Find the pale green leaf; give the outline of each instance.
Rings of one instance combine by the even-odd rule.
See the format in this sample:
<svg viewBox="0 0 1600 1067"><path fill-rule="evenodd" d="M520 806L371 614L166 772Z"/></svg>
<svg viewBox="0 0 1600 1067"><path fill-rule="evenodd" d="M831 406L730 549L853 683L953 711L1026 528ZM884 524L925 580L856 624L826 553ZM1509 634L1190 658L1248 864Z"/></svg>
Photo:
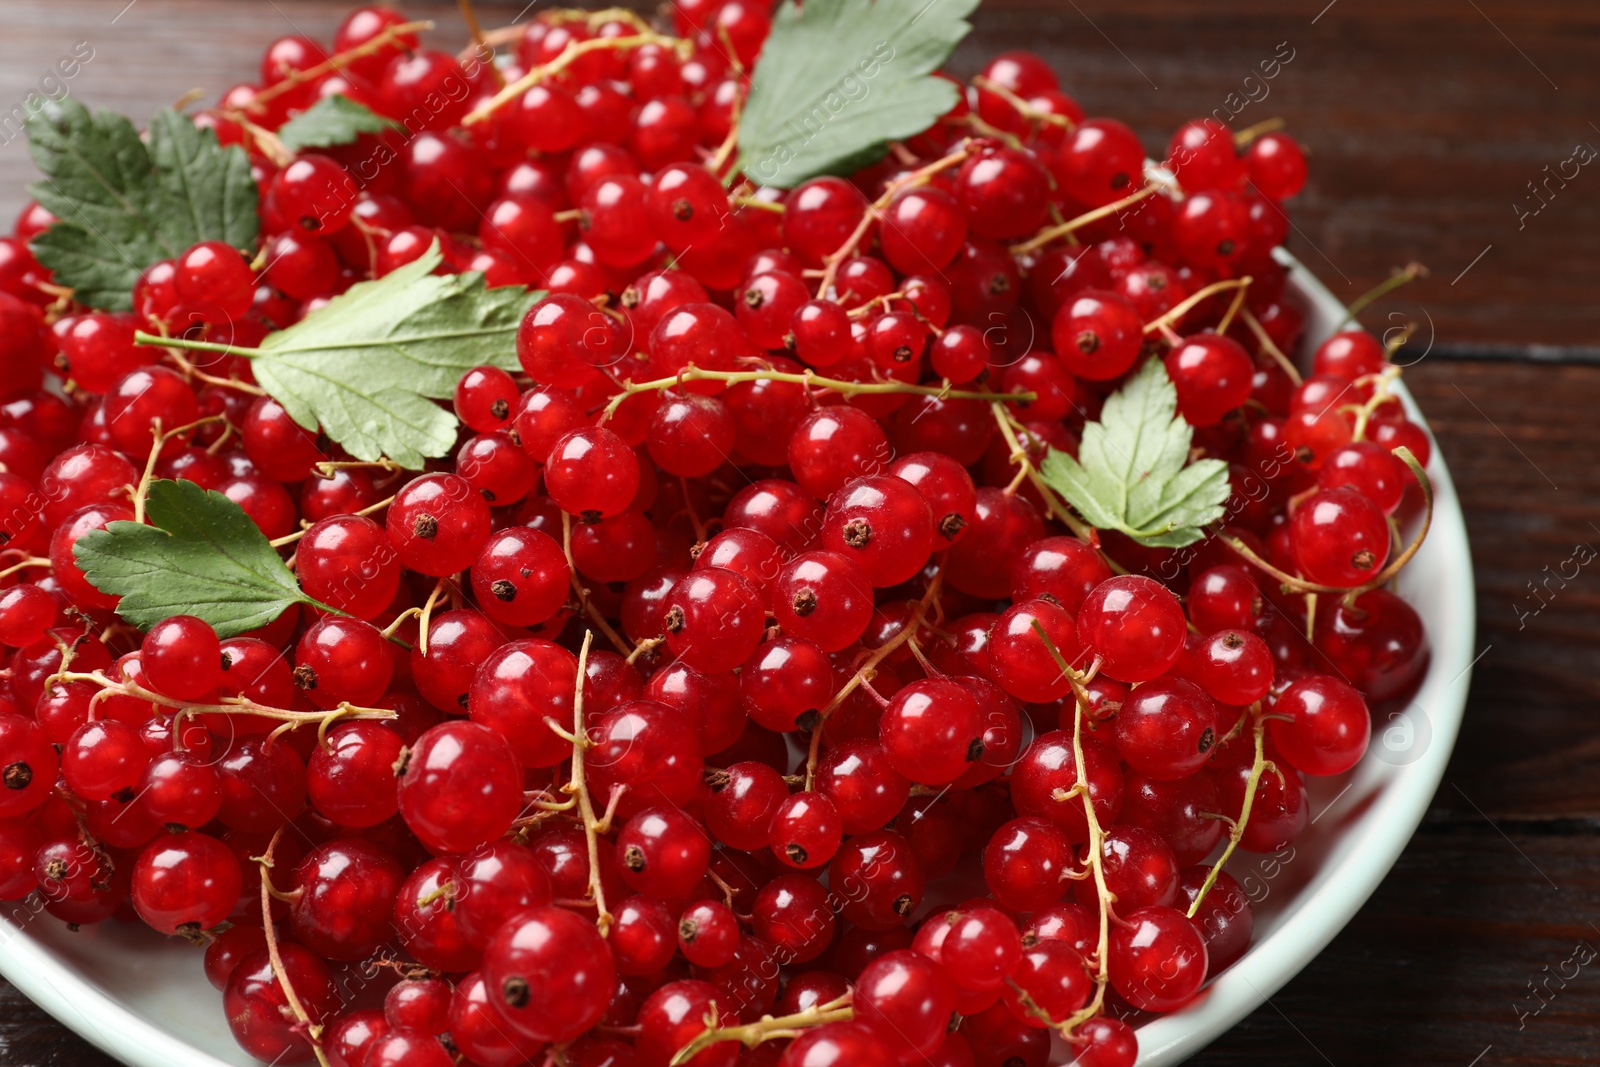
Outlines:
<svg viewBox="0 0 1600 1067"><path fill-rule="evenodd" d="M427 458L445 455L455 443L457 421L452 412L430 401L450 397L463 371L485 363L516 370L515 333L524 313L540 295L518 287L486 288L481 274L433 275L442 258L436 244L426 255L379 279L360 283L289 328L269 335L258 349L247 350L257 380L303 427L320 429L358 459L371 461L385 456L406 467L419 470Z"/></svg>
<svg viewBox="0 0 1600 1067"><path fill-rule="evenodd" d="M316 104L292 117L276 131L280 140L292 150L337 146L355 142L361 134L374 134L403 128L398 124L377 114L363 105L344 96L336 95L320 99Z"/></svg>
<svg viewBox="0 0 1600 1067"><path fill-rule="evenodd" d="M91 584L106 594L121 596L116 612L141 630L173 615L190 614L205 620L223 637L234 636L270 623L290 607L302 603L324 607L302 592L292 572L249 516L225 496L187 481L156 480L150 484L145 511L150 525L121 520L82 536L74 546L75 559Z"/></svg>
<svg viewBox="0 0 1600 1067"><path fill-rule="evenodd" d="M741 114L739 170L758 184L788 188L822 173L848 173L880 155L888 142L920 133L958 102L957 86L933 76L971 27L964 18L976 8L978 0L809 0L802 6L787 0L778 11L752 76L750 94Z"/></svg>
<svg viewBox="0 0 1600 1067"><path fill-rule="evenodd" d="M1052 448L1040 467L1040 475L1094 528L1117 530L1151 547L1180 547L1202 539L1201 527L1222 517L1230 489L1226 464L1213 458L1188 463L1193 428L1177 413L1177 394L1160 359L1152 359L1103 404L1100 421L1086 425L1077 458Z"/></svg>
<svg viewBox="0 0 1600 1067"><path fill-rule="evenodd" d="M129 119L107 112L92 113L71 98L48 104L26 119L31 153L44 178L28 189L59 221L33 240L31 247L41 263L52 270L55 282L72 288L77 299L88 306L113 310L131 309L131 290L141 270L158 260L173 257L202 240L220 240L244 251L252 250L257 236L257 192L245 153L237 146L221 147L212 131L197 129L189 118L167 109L152 119L148 147Z"/></svg>

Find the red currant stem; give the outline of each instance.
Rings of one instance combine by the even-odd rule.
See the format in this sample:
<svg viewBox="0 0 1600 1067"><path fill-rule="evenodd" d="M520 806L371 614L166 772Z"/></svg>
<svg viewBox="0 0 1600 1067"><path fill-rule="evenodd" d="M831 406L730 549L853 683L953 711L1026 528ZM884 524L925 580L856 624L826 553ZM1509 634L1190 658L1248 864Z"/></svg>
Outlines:
<svg viewBox="0 0 1600 1067"><path fill-rule="evenodd" d="M848 992L835 999L790 1015L775 1017L769 1014L752 1023L737 1026L719 1027L714 1005L704 1020L708 1028L675 1053L669 1062L669 1067L681 1067L710 1046L736 1040L750 1050L769 1040L795 1038L811 1027L853 1018L852 1000L854 992Z"/></svg>
<svg viewBox="0 0 1600 1067"><path fill-rule="evenodd" d="M258 348L176 337L169 337L147 333L141 330L135 333L135 344L160 346L165 348L212 352L227 355L234 355L253 358L262 354L263 350Z"/></svg>
<svg viewBox="0 0 1600 1067"><path fill-rule="evenodd" d="M941 387L914 385L896 381L863 383L820 377L811 372L794 373L769 370L749 371L725 371L703 370L690 364L680 373L671 377L641 382L629 382L609 400L597 421L603 425L630 396L643 392L663 391L689 381L710 380L734 384L757 381L776 381L836 392L845 396L869 394L909 394L962 399L992 401L1029 402L1037 397L1031 392L1003 393L951 390Z"/></svg>
<svg viewBox="0 0 1600 1067"><path fill-rule="evenodd" d="M731 107L729 131L705 165L712 174L719 174L732 158L738 146L743 105L745 100L746 92L742 87L743 81L736 81L736 87ZM730 171L722 177L725 182L732 180L737 172ZM725 27L719 26L725 35ZM730 47L729 54L734 51Z"/></svg>
<svg viewBox="0 0 1600 1067"><path fill-rule="evenodd" d="M1214 328L1214 332L1219 335L1224 335L1242 308L1247 291L1247 286L1242 286L1237 289L1229 306L1222 317Z"/></svg>
<svg viewBox="0 0 1600 1067"><path fill-rule="evenodd" d="M629 665L634 665L638 658L664 644L665 638L659 636L646 639L638 643L632 652L624 658Z"/></svg>
<svg viewBox="0 0 1600 1067"><path fill-rule="evenodd" d="M944 576L944 566L942 560L926 590L913 609L912 615L898 632L870 655L855 671L828 703L819 710L819 717L810 739L803 787L808 791L812 789L819 757L824 724L856 688L866 684L875 673L875 668L902 645L911 640L929 609L937 607Z"/></svg>
<svg viewBox="0 0 1600 1067"><path fill-rule="evenodd" d="M1405 463L1417 482L1424 496L1425 509L1421 527L1413 541L1380 572L1364 584L1348 589L1311 583L1281 570L1269 563L1238 538L1223 534L1225 543L1249 562L1280 582L1285 592L1338 594L1343 596L1345 605L1350 606L1362 595L1391 581L1417 553L1430 530L1434 508L1434 498L1430 480L1412 452L1403 445L1393 449L1394 456Z"/></svg>
<svg viewBox="0 0 1600 1067"><path fill-rule="evenodd" d="M1067 661L1041 624L1036 619L1031 625L1071 686L1074 696L1073 750L1076 772L1076 781L1073 790L1081 800L1089 832L1087 852L1094 879L1099 907L1099 937L1095 957L1095 995L1089 1004L1065 1021L1055 1025L1063 1037L1070 1038L1077 1027L1100 1013L1109 979L1109 937L1115 897L1109 890L1105 877L1103 852L1105 835L1095 810L1083 753L1082 730L1089 699L1085 686L1099 670L1100 661L1097 656L1087 672L1078 673Z"/></svg>
<svg viewBox="0 0 1600 1067"><path fill-rule="evenodd" d="M1022 116L1031 122L1057 126L1066 131L1074 129L1076 124L1065 116L1040 111L1010 89L979 74L972 79L973 85L1000 97Z"/></svg>
<svg viewBox="0 0 1600 1067"><path fill-rule="evenodd" d="M1355 384L1370 379L1373 383L1373 394L1365 403L1350 407L1356 418L1352 431L1352 441L1364 441L1371 416L1383 402L1392 397L1391 384L1401 375L1401 367L1387 366L1377 375L1361 376Z"/></svg>
<svg viewBox="0 0 1600 1067"><path fill-rule="evenodd" d="M302 84L317 80L327 74L336 72L351 61L383 51L400 38L433 29L435 24L429 19L388 26L369 40L333 55L322 62L306 69L290 71L284 79L259 91L246 107L257 114L264 112L263 105Z"/></svg>
<svg viewBox="0 0 1600 1067"><path fill-rule="evenodd" d="M1026 255L1042 248L1049 244L1099 220L1111 216L1159 191L1162 186L1152 181L1130 195L1055 225L1049 226L1025 241L1010 247L1009 251L1016 256Z"/></svg>
<svg viewBox="0 0 1600 1067"><path fill-rule="evenodd" d="M1009 412L1002 404L992 403L991 409L1010 453L1010 461L1021 468L1020 474L1028 479L1039 493L1051 515L1070 529L1082 540L1094 545L1092 528L1074 515L1046 483L1029 457L1016 432L1016 426ZM1115 573L1122 574L1127 572L1105 556ZM1007 488L1008 493L1015 492L1014 488Z"/></svg>
<svg viewBox="0 0 1600 1067"><path fill-rule="evenodd" d="M704 544L707 539L707 526L700 518L692 500L692 495L689 490L688 479L683 476L679 476L680 486L685 504L685 513L696 535L696 544Z"/></svg>
<svg viewBox="0 0 1600 1067"><path fill-rule="evenodd" d="M1026 147L1021 139L1015 135L989 124L974 112L969 112L956 121L961 125L965 125L982 138L1000 141L1013 149L1022 150Z"/></svg>
<svg viewBox="0 0 1600 1067"><path fill-rule="evenodd" d="M1241 150L1245 149L1257 138L1263 134L1280 130L1286 127L1286 121L1280 117L1273 117L1235 132L1233 136L1236 149Z"/></svg>
<svg viewBox="0 0 1600 1067"><path fill-rule="evenodd" d="M1296 386L1302 383L1303 377L1293 362L1276 344L1250 309L1246 307L1241 309L1240 318L1255 337L1262 351L1266 352L1284 371Z"/></svg>
<svg viewBox="0 0 1600 1067"><path fill-rule="evenodd" d="M27 556L19 562L0 571L0 579L8 577L25 569L37 567L38 568L50 569L52 565L51 560L45 557L39 557Z"/></svg>
<svg viewBox="0 0 1600 1067"><path fill-rule="evenodd" d="M212 109L212 113L238 125L249 135L259 153L281 169L295 159L295 152L287 146L276 133L252 121L244 110L220 107ZM259 266L252 262L252 268L259 270Z"/></svg>
<svg viewBox="0 0 1600 1067"><path fill-rule="evenodd" d="M579 221L583 218L584 214L582 209L574 208L560 211L553 213L552 217L557 223L575 222Z"/></svg>
<svg viewBox="0 0 1600 1067"><path fill-rule="evenodd" d="M458 0L458 5L473 43L472 56L473 60L481 60L493 79L497 89L502 88L505 83L503 75L495 64L493 50L487 43L480 23L477 17L472 0Z"/></svg>
<svg viewBox="0 0 1600 1067"><path fill-rule="evenodd" d="M143 524L147 496L161 452L168 441L174 437L194 430L203 425L219 421L226 421L224 415L218 414L205 417L163 433L160 418L156 417L151 420L153 439L139 484L133 489L132 502L135 522Z"/></svg>
<svg viewBox="0 0 1600 1067"><path fill-rule="evenodd" d="M613 917L607 908L601 874L599 836L609 825L621 792L615 790L608 804L604 821L597 819L587 787L584 756L591 743L585 735L585 723L583 711L587 663L594 632L586 629L579 653L574 697L573 728L571 736L572 751L570 781L564 789L576 798L586 837L589 866L589 897L597 911L597 926L602 937L608 934Z"/></svg>
<svg viewBox="0 0 1600 1067"><path fill-rule="evenodd" d="M454 901L455 887L453 880L446 880L428 893L418 898L416 902L416 909L421 910L441 900ZM453 904L447 904L446 910L453 910Z"/></svg>
<svg viewBox="0 0 1600 1067"><path fill-rule="evenodd" d="M187 377L204 383L234 390L257 396L267 395L259 387L230 378L223 378L203 372L185 358L174 348L166 354Z"/></svg>
<svg viewBox="0 0 1600 1067"><path fill-rule="evenodd" d="M1407 343L1417 330L1417 324L1413 321L1408 321L1405 325L1397 330L1387 331L1384 341L1385 358L1392 361L1395 354Z"/></svg>
<svg viewBox="0 0 1600 1067"><path fill-rule="evenodd" d="M848 311L847 316L852 319L867 318L874 309L881 305L887 310L889 306L889 302L896 299L904 299L907 295L902 289L891 293L875 296L859 306Z"/></svg>
<svg viewBox="0 0 1600 1067"><path fill-rule="evenodd" d="M393 502L394 496L392 495L382 500L357 511L351 514L357 516L369 516L385 509ZM295 532L268 542L276 548L297 542L311 526L307 525Z"/></svg>
<svg viewBox="0 0 1600 1067"><path fill-rule="evenodd" d="M634 35L610 38L593 38L569 43L559 56L544 65L533 68L515 82L502 87L493 98L472 111L462 121L462 126L470 126L483 122L494 112L511 101L518 98L548 77L555 75L590 52L631 48L649 44L656 44L681 50L682 40L643 29Z"/></svg>
<svg viewBox="0 0 1600 1067"><path fill-rule="evenodd" d="M570 584L583 611L619 653L625 657L632 655L634 649L609 623L588 596L589 590L580 581L571 550L571 532L572 516L568 513L562 512L562 545L568 568Z"/></svg>
<svg viewBox="0 0 1600 1067"><path fill-rule="evenodd" d="M882 194L866 210L855 229L842 245L825 258L823 272L817 290L818 298L824 298L832 287L840 266L855 253L875 222L901 191L925 183L934 175L964 162L971 154L970 141L963 141L959 147L941 158L887 184Z"/></svg>
<svg viewBox="0 0 1600 1067"><path fill-rule="evenodd" d="M766 211L773 213L782 214L786 212L786 208L783 203L764 200L752 196L741 195L730 198L732 205L739 208L749 208Z"/></svg>
<svg viewBox="0 0 1600 1067"><path fill-rule="evenodd" d="M323 461L313 465L312 472L316 477L325 480L332 479L337 471L349 469L376 469L391 473L402 473L406 469L385 456L375 461L348 460L344 461Z"/></svg>
<svg viewBox="0 0 1600 1067"><path fill-rule="evenodd" d="M1227 861L1237 848L1248 823L1261 777L1265 770L1274 765L1264 756L1264 742L1266 719L1260 715L1260 702L1251 705L1250 712L1257 717L1253 727L1254 743L1254 758L1245 789L1242 805L1238 818L1230 821L1229 840L1223 852L1211 869L1187 912L1187 916L1193 920L1208 893L1219 877Z"/></svg>
<svg viewBox="0 0 1600 1067"><path fill-rule="evenodd" d="M425 656L428 651L428 635L432 613L445 589L448 577L441 577L436 582L434 586L420 611L419 618L419 633L418 650Z"/></svg>
<svg viewBox="0 0 1600 1067"><path fill-rule="evenodd" d="M275 932L272 911L273 889L270 876L275 848L285 828L280 826L273 834L263 855L256 860L261 866L260 878L261 886L260 895L263 932L273 974L283 992L288 1006L300 1024L304 1025L314 1054L321 1067L331 1067L320 1046L321 1026L312 1022L290 981L281 956Z"/></svg>
<svg viewBox="0 0 1600 1067"><path fill-rule="evenodd" d="M341 719L370 719L389 720L398 717L391 709L360 707L346 702L333 709L325 711L299 711L263 705L244 697L224 697L216 702L196 702L177 700L128 681L113 681L103 671L81 672L61 670L50 681L84 682L99 685L104 693L125 696L166 707L178 709L179 714L189 716L200 714L242 714L275 720L296 726L314 722L319 724Z"/></svg>
<svg viewBox="0 0 1600 1067"><path fill-rule="evenodd" d="M1164 326L1171 326L1179 322L1189 311L1214 295L1233 289L1243 289L1251 283L1252 279L1249 275L1240 278L1224 280L1212 283L1193 294L1156 319L1145 325L1144 330L1147 334L1159 330Z"/></svg>
<svg viewBox="0 0 1600 1067"><path fill-rule="evenodd" d="M1419 278L1427 276L1429 272L1425 266L1417 262L1413 261L1351 302L1335 329L1340 330L1350 323L1354 322L1362 310L1381 297Z"/></svg>

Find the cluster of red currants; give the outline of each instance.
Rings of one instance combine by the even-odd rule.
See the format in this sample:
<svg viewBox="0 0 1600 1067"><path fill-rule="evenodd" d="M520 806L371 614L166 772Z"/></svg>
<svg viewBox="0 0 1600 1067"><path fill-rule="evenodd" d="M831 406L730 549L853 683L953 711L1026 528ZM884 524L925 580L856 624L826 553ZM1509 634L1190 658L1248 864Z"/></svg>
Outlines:
<svg viewBox="0 0 1600 1067"><path fill-rule="evenodd" d="M583 44L650 35L622 16L556 12L530 24L499 71L422 48L397 13L364 7L344 20L329 52L299 36L269 46L259 84L236 87L196 120L248 149L262 197L264 267L213 241L145 270L130 314L65 310L26 242L53 220L32 207L0 250L0 536L7 565L0 594L0 900L30 899L69 924L132 918L199 942L238 1042L257 1058L356 1067L664 1066L693 1042L695 1067L1042 1067L1056 1044L1086 1067L1131 1066L1138 1013L1176 1010L1250 946L1251 902L1214 853L1281 850L1308 825L1305 777L1347 772L1367 748L1371 706L1408 696L1428 662L1419 616L1384 586L1418 496L1397 447L1427 463L1428 437L1398 406L1383 346L1364 332L1339 333L1316 348L1311 378L1293 371L1304 320L1274 256L1306 167L1290 137L1193 121L1173 138L1163 185L1128 127L1084 114L1033 54L997 57L941 121L850 178L818 177L787 193L724 183L740 99L771 22L760 0L674 4L681 43ZM483 366L462 376L453 403L466 431L451 457L420 473L354 461L255 387L246 358L199 363L133 340L137 328L249 347L361 281L413 260L438 240L448 269L546 289L515 338L523 375ZM200 618L177 614L137 636L78 568L72 549L85 532L130 519L144 465L225 494L286 551L304 592L335 612L293 609L255 632L223 640ZM1189 548L1149 548L1112 531L1087 539L1036 472L1047 447L1075 453L1084 422L1148 355L1162 357L1198 450L1228 462L1233 491L1224 520ZM294 157L268 131L328 96L351 98L405 127ZM490 108L501 84L544 64L553 74L503 107Z"/></svg>

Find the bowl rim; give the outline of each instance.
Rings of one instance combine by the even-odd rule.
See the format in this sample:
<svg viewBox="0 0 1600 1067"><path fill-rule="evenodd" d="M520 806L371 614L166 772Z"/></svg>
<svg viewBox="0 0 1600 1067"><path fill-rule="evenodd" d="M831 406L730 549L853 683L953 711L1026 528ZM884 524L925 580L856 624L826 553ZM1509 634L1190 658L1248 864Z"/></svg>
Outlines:
<svg viewBox="0 0 1600 1067"><path fill-rule="evenodd" d="M1418 699L1425 700L1431 739L1422 756L1386 775L1380 795L1362 816L1361 848L1337 864L1337 880L1326 870L1297 892L1284 921L1206 987L1194 1002L1171 1014L1157 1017L1139 1027L1140 1067L1168 1067L1190 1057L1263 1004L1312 960L1348 923L1390 871L1414 833L1440 783L1457 736L1474 662L1475 622L1474 582L1463 515L1449 470L1436 447L1427 469L1435 489L1435 515L1426 550L1457 562L1456 579L1428 592L1447 601L1440 609L1450 625L1428 630L1432 657ZM24 995L100 1050L135 1067L229 1067L229 1061L185 1041L179 1031L163 1029L83 974L7 914L0 914L0 972ZM1345 306L1297 259L1280 249L1278 258L1289 270L1289 283L1323 319L1342 320ZM1402 381L1396 389L1409 416L1426 430L1426 421Z"/></svg>

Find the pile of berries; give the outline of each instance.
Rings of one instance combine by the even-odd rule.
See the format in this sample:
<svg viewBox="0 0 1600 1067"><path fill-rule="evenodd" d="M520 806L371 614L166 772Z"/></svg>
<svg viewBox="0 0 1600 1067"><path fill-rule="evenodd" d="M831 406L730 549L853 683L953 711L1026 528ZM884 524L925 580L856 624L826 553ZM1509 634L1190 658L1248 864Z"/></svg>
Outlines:
<svg viewBox="0 0 1600 1067"><path fill-rule="evenodd" d="M1399 407L1384 346L1363 331L1330 337L1296 375L1303 316L1275 258L1305 163L1289 136L1195 120L1177 131L1162 175L1126 125L1085 115L1035 55L998 56L938 123L848 179L822 176L783 193L729 175L739 107L771 22L763 0L673 4L674 38L618 15L554 12L503 37L510 63L426 50L394 11L355 10L330 46L287 36L266 49L259 83L235 87L195 120L248 151L262 199L259 258L207 241L144 271L129 313L87 312L62 295L27 246L53 220L35 205L0 244L0 646L0 899L26 900L68 924L134 920L196 942L241 1047L262 1060L353 1067L563 1065L1124 1067L1134 1063L1139 1014L1178 1009L1250 947L1251 902L1216 856L1284 849L1308 824L1306 776L1343 774L1363 756L1373 708L1409 695L1428 663L1419 616L1386 587L1422 499L1397 447L1427 463L1429 438ZM465 428L454 454L420 472L353 460L254 386L249 360L134 344L136 329L251 347L357 283L413 261L437 241L447 269L546 290L517 331L520 376L486 365L462 376L453 405ZM337 612L293 609L251 634L219 640L198 606L137 633L78 568L72 547L88 531L140 516L145 466L224 494L279 543L306 593ZM1162 549L1085 527L1037 475L1047 448L1076 453L1082 426L1140 362L1162 358L1199 453L1228 462L1234 497L1198 544ZM296 157L270 131L330 95L358 101L401 127ZM500 106L500 88L541 65L551 76Z"/></svg>

